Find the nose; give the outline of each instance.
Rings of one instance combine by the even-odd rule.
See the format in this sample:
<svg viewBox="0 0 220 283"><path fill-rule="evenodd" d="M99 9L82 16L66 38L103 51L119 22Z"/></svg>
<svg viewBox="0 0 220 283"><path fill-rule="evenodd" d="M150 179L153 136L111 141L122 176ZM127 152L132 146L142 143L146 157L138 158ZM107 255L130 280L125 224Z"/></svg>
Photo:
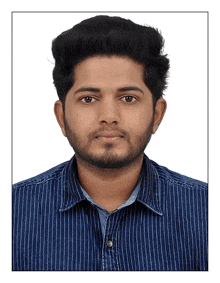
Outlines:
<svg viewBox="0 0 220 283"><path fill-rule="evenodd" d="M114 101L113 99L110 99L103 101L101 105L100 104L99 115L99 122L102 124L109 124L107 125L118 124L119 122L119 108L117 104L117 101Z"/></svg>

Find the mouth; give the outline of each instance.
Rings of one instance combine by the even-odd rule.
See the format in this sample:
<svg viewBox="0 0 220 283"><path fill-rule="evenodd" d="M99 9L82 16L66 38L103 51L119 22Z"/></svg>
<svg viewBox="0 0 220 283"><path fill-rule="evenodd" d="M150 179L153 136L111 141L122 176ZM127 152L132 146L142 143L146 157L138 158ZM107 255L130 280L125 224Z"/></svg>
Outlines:
<svg viewBox="0 0 220 283"><path fill-rule="evenodd" d="M122 137L115 136L113 137L107 137L101 136L96 138L99 139L103 140L107 142L115 141L121 139Z"/></svg>
<svg viewBox="0 0 220 283"><path fill-rule="evenodd" d="M123 135L119 133L116 132L112 132L105 131L98 133L96 137L94 138L98 139L108 142L116 141L121 139L122 137L123 139Z"/></svg>

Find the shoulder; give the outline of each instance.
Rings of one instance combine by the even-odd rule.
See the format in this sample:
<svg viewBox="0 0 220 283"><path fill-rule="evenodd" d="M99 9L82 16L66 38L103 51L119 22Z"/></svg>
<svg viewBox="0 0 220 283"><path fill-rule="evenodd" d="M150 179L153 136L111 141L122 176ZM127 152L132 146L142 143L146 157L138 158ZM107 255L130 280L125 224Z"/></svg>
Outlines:
<svg viewBox="0 0 220 283"><path fill-rule="evenodd" d="M13 192L20 188L24 188L33 185L43 185L51 180L56 180L60 178L64 169L69 162L70 161L66 161L40 174L33 177L19 182L14 184L13 187Z"/></svg>
<svg viewBox="0 0 220 283"><path fill-rule="evenodd" d="M151 160L150 161L151 163L155 170L156 170L159 180L167 182L170 184L176 185L179 187L195 188L203 190L207 190L208 188L208 184L202 181L189 177L173 171L164 166L162 166Z"/></svg>

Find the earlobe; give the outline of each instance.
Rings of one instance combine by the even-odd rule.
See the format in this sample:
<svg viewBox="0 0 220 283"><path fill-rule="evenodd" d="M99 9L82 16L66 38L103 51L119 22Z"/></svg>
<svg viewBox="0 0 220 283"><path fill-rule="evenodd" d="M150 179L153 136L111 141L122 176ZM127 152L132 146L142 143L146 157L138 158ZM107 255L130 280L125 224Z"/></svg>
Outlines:
<svg viewBox="0 0 220 283"><path fill-rule="evenodd" d="M162 98L159 98L156 104L154 112L154 122L153 129L152 133L155 134L163 118L166 111L167 105L166 100Z"/></svg>
<svg viewBox="0 0 220 283"><path fill-rule="evenodd" d="M63 101L59 100L55 102L54 107L54 112L58 123L61 129L64 136L66 136L66 134L64 124L64 115L62 102Z"/></svg>

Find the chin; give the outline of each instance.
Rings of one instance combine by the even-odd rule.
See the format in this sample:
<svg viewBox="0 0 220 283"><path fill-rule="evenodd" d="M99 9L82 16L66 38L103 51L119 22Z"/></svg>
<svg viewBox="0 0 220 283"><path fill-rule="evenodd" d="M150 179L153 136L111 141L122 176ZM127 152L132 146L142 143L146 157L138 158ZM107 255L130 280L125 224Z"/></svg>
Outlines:
<svg viewBox="0 0 220 283"><path fill-rule="evenodd" d="M99 159L101 160L91 160L91 162L94 166L105 169L112 169L121 168L128 164L127 163L125 160L115 160L111 159L105 160Z"/></svg>
<svg viewBox="0 0 220 283"><path fill-rule="evenodd" d="M125 167L136 160L140 155L140 153L135 155L136 154L129 153L125 154L113 153L107 153L94 155L94 153L90 155L91 154L78 154L76 153L82 160L96 167L106 169L113 169Z"/></svg>

